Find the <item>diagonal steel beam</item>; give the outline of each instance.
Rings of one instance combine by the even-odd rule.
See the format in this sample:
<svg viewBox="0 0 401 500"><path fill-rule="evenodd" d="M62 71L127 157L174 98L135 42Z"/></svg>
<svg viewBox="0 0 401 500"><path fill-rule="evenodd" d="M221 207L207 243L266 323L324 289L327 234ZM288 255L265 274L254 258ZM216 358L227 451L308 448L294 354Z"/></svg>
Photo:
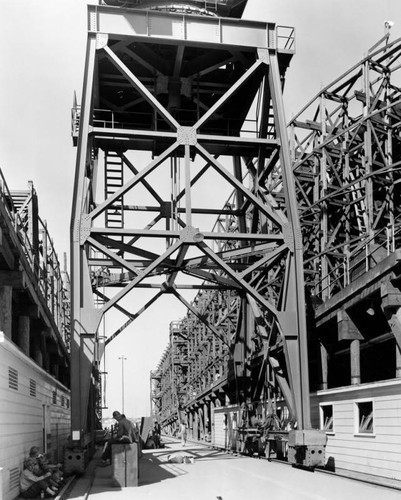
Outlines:
<svg viewBox="0 0 401 500"><path fill-rule="evenodd" d="M163 200L156 191L149 183L149 182L144 179L142 182L143 185L154 198L161 204ZM122 157L123 161L136 176L139 172L132 163L126 156L126 155L122 154Z"/></svg>
<svg viewBox="0 0 401 500"><path fill-rule="evenodd" d="M130 314L129 319L117 330L109 337L107 338L105 342L105 346L106 346L112 341L123 331L136 319L145 311L158 299L162 296L164 292L163 291L159 291L156 295L149 300L144 306L135 313L134 314Z"/></svg>
<svg viewBox="0 0 401 500"><path fill-rule="evenodd" d="M176 296L178 300L184 304L209 330L225 344L229 347L230 346L225 338L210 324L204 316L200 314L198 310L193 307L182 295L178 293L174 287L169 291Z"/></svg>
<svg viewBox="0 0 401 500"><path fill-rule="evenodd" d="M181 246L182 242L178 240L165 252L158 258L153 262L139 275L127 285L118 293L100 310L101 314L105 314L108 310L116 304L132 290L136 286L140 283L147 277L151 274L151 272L155 269Z"/></svg>
<svg viewBox="0 0 401 500"><path fill-rule="evenodd" d="M177 258L175 264L174 264L177 269L170 274L166 282L168 287L172 287L174 283L179 271L178 269L181 267L184 260L189 247L188 245L182 245L180 249L179 250Z"/></svg>
<svg viewBox="0 0 401 500"><path fill-rule="evenodd" d="M121 242L104 236L100 234L96 234L96 240L104 245L113 246L117 249L125 253L129 253L138 256L142 257L148 260L156 259L159 255L157 254L141 248L136 247L128 243L121 243ZM173 261L169 261L169 265L173 265Z"/></svg>
<svg viewBox="0 0 401 500"><path fill-rule="evenodd" d="M282 255L288 253L288 247L285 245L281 245L283 246L279 247L272 252L266 255L248 267L243 271L238 274L240 278L244 278L248 275L259 269L263 265L267 264L266 269L268 269L272 267L278 259L282 257Z"/></svg>
<svg viewBox="0 0 401 500"><path fill-rule="evenodd" d="M195 244L217 264L241 287L248 292L251 296L255 298L257 302L261 304L264 308L271 312L274 316L278 317L278 312L275 306L266 300L244 280L234 271L221 259L202 241Z"/></svg>
<svg viewBox="0 0 401 500"><path fill-rule="evenodd" d="M115 309L119 311L128 317L128 318L132 318L133 316L134 315L121 306L117 304L113 307L115 307ZM108 297L104 294L103 294L98 288L94 290L94 293L99 297L105 302L109 301L111 299Z"/></svg>
<svg viewBox="0 0 401 500"><path fill-rule="evenodd" d="M240 87L245 84L248 79L254 74L257 69L261 66L262 62L261 60L257 60L237 81L234 85L232 85L228 91L206 112L195 124L193 128L198 129L222 106L228 101L231 96L235 94Z"/></svg>
<svg viewBox="0 0 401 500"><path fill-rule="evenodd" d="M106 44L103 49L106 53L111 61L116 67L130 82L138 91L151 105L159 114L165 118L168 123L174 127L172 128L179 129L179 124L173 117L161 104L147 88L141 82Z"/></svg>
<svg viewBox="0 0 401 500"><path fill-rule="evenodd" d="M191 270L185 269L184 274L209 281L213 283L219 284L221 287L239 290L241 288L234 281L214 273L208 272L203 269L189 269Z"/></svg>
<svg viewBox="0 0 401 500"><path fill-rule="evenodd" d="M91 237L88 237L87 242L94 247L109 257L114 262L118 263L122 267L133 273L137 276L140 274L140 270L139 270L117 254L106 247Z"/></svg>
<svg viewBox="0 0 401 500"><path fill-rule="evenodd" d="M243 186L243 184L232 175L216 160L209 154L209 152L198 143L197 143L196 147L202 157L212 165L223 177L237 189L256 206L258 207L261 212L265 214L268 219L274 223L279 227L283 226L282 225L283 221L274 214L267 205L265 205L251 192Z"/></svg>
<svg viewBox="0 0 401 500"><path fill-rule="evenodd" d="M103 212L119 198L139 183L144 181L142 180L158 167L165 159L169 157L172 152L178 147L179 143L176 142L160 154L156 159L152 161L138 174L131 179L102 203L97 206L89 215L91 219L95 218Z"/></svg>

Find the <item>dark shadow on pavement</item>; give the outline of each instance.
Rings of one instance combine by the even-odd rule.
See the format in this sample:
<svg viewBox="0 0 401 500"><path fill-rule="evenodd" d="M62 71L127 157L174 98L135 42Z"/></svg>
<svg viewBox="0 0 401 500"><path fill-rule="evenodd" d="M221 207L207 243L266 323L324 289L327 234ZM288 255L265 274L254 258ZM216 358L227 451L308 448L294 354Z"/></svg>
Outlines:
<svg viewBox="0 0 401 500"><path fill-rule="evenodd" d="M160 460L156 453L153 452L144 454L140 460L139 467L139 487L143 485L147 485L163 481L169 479L173 478L180 474L170 472L165 467L169 465L167 461L167 455L172 453L171 449L168 454L166 452L164 460Z"/></svg>
<svg viewBox="0 0 401 500"><path fill-rule="evenodd" d="M164 448L148 450L144 450L143 454L139 461L139 479L137 487L129 487L134 494L136 488L157 483L180 476L189 474L192 468L196 467L196 463L201 461L230 460L241 458L242 457L229 454L223 450L215 449L197 444L187 443L187 447L182 447L177 443L171 443ZM112 475L112 469L111 465L104 467L99 466L100 456L99 450L89 464L83 476L79 477L73 486L60 500L86 500L90 496L105 492L116 493L122 489L114 481ZM183 454L194 458L194 464L169 463L169 455L175 455L178 454Z"/></svg>

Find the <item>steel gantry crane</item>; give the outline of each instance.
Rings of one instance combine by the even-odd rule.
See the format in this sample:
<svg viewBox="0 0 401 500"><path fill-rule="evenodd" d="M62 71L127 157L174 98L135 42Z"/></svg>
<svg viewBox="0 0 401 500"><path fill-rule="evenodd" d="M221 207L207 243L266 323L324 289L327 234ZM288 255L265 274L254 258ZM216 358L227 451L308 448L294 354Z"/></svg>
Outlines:
<svg viewBox="0 0 401 500"><path fill-rule="evenodd" d="M82 104L73 108L73 136L78 146L71 227L72 285L72 449L69 453L77 469L82 468L93 437L96 391L100 383L99 361L107 344L165 293L181 302L204 326L206 333L224 345L235 363L240 402L249 400L253 391L249 367L245 361L253 343L263 345L264 362L271 366L297 428L293 446L324 445L325 435L311 429L302 241L282 97L286 70L294 53L294 29L269 22L240 20L247 1L231 0L170 2L166 1L107 1L102 5L88 7L89 25ZM215 290L240 304L232 327L210 321L181 292L187 289ZM105 339L98 333L102 318L115 308L128 318L125 323ZM155 291L154 296L133 313L124 300L144 287ZM225 203L227 193L233 192L229 203ZM217 215L220 223L212 225Z"/></svg>
<svg viewBox="0 0 401 500"><path fill-rule="evenodd" d="M389 41L389 29L392 23L385 21L385 34L358 63L321 90L289 123L290 150L303 239L311 398L313 423L328 432L326 463L342 463L348 469L376 473L378 464L386 459L389 469L399 470L398 462L386 445L377 447L374 462L367 458L361 447L361 436L389 439L386 422L394 417L386 398L393 398L397 406L401 373L400 306L401 302L400 215L401 100L400 75L401 40ZM252 421L239 404L241 398L235 393L239 385L232 353L216 336L210 335L193 312L189 311L185 318L172 324L169 344L156 370L151 373L152 402L154 413L169 434L177 429L177 413L185 414L191 438L212 441L212 445L247 452L269 453L266 437L287 438L287 433L279 431L266 431L266 422L282 430L285 426L285 403L274 385L274 373L271 367L264 370L265 348L255 336L246 358L250 378L252 411L263 418ZM221 327L230 336L235 329L241 309L235 291L212 290L204 287L191 303L200 316ZM234 218L220 214L216 223L224 230L235 229ZM282 182L279 175L269 187L279 201ZM348 443L346 449L341 448L345 439ZM285 457L282 448L275 451Z"/></svg>

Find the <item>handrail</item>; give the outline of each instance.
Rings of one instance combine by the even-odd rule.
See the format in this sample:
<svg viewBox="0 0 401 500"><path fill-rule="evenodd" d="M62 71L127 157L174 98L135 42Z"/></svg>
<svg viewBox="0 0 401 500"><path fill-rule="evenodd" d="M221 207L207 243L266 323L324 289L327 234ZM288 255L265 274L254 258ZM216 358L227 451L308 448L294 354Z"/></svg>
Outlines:
<svg viewBox="0 0 401 500"><path fill-rule="evenodd" d="M319 296L324 295L324 291L329 291L329 295L335 284L343 282L343 288L352 282L352 273L364 261L366 273L376 265L372 262L372 258L377 251L381 248L385 248L388 256L396 250L395 242L396 236L401 236L401 227L396 228L393 226L386 226L378 231L372 236L364 241L362 245L358 246L354 252L344 255L344 261L340 263L335 267L325 276L316 282L313 287L314 295ZM384 241L373 248L371 246L383 232L387 235ZM359 260L357 258L364 254L364 258ZM325 286L321 286L325 281L329 282ZM338 272L343 269L342 273Z"/></svg>
<svg viewBox="0 0 401 500"><path fill-rule="evenodd" d="M144 127L144 121L138 121L138 118L147 118L149 126L145 129L150 131L159 130L157 126L158 123L164 123L164 119L156 118L157 122L155 125L154 120L154 113L139 112L117 111L106 109L98 108L93 110L93 119L92 123L94 127L101 128L110 128L123 130L138 127L142 130ZM233 131L237 132L236 123L241 125L239 132L240 136L243 136L259 138L259 133L257 121L248 117L243 120L226 119L227 127L223 132L228 135ZM72 137L78 136L80 121L80 106L77 105L71 109L71 133ZM192 126L193 122L182 118L179 123L183 126ZM192 110L181 109L177 111L183 114L187 112L192 112ZM216 135L220 135L222 131L220 128L216 128ZM128 118L125 120L117 119L120 117Z"/></svg>
<svg viewBox="0 0 401 500"><path fill-rule="evenodd" d="M52 315L65 346L69 349L70 337L70 325L69 292L68 285L69 279L67 273L62 271L56 252L45 223L38 217L33 223L38 225L36 229L39 236L39 245L33 242L31 236L32 226L25 216L28 207L35 193L33 187L22 192L27 196L22 208L18 210L14 202L13 192L8 187L3 173L0 168L0 199L9 218L10 224L15 233L15 241L19 240L25 261L21 263L28 266L35 279L34 284L43 301ZM49 278L48 269L52 269L52 274Z"/></svg>
<svg viewBox="0 0 401 500"><path fill-rule="evenodd" d="M276 46L278 50L284 50L292 52L295 52L295 28L290 26L280 25L276 25Z"/></svg>

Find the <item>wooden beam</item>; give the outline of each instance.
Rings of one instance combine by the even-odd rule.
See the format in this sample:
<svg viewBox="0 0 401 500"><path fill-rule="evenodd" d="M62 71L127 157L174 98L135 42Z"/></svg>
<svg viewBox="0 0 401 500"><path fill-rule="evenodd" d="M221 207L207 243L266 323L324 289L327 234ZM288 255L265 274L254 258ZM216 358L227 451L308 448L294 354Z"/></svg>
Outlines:
<svg viewBox="0 0 401 500"><path fill-rule="evenodd" d="M23 274L23 272L19 271L4 271L0 270L0 286L10 286L16 289L22 289L26 288L25 284L25 280Z"/></svg>

